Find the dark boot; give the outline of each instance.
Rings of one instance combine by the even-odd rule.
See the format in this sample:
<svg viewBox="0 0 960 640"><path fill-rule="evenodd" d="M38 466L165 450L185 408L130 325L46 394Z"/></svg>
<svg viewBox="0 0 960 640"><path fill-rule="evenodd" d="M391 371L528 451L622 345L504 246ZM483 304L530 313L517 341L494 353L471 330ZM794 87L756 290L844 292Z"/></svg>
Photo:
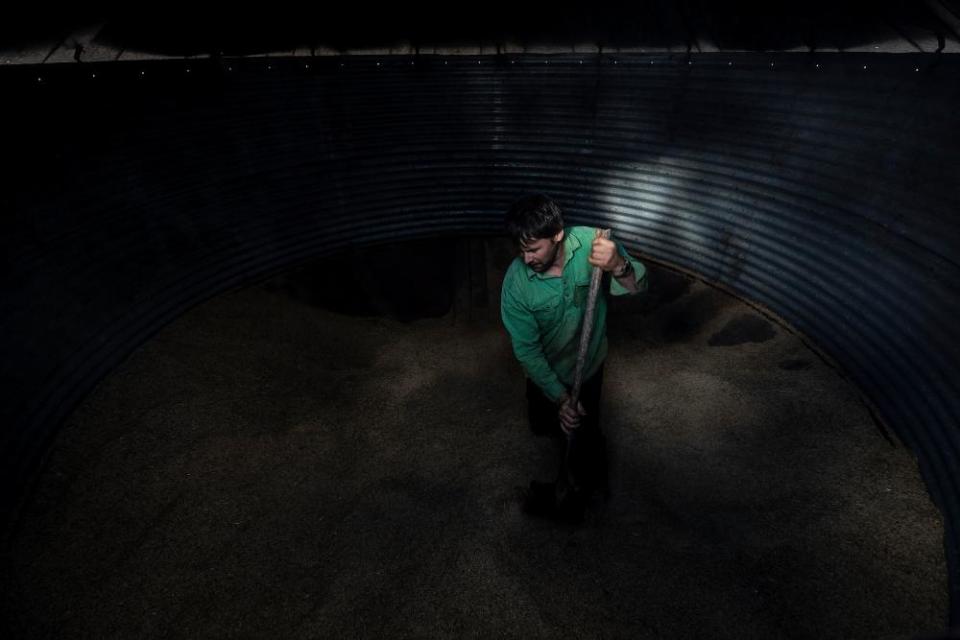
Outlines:
<svg viewBox="0 0 960 640"><path fill-rule="evenodd" d="M584 522L588 496L587 492L579 488L573 488L567 490L557 503L557 519L572 524L580 524Z"/></svg>
<svg viewBox="0 0 960 640"><path fill-rule="evenodd" d="M522 507L525 514L554 519L557 517L556 483L531 481L528 489L524 491Z"/></svg>

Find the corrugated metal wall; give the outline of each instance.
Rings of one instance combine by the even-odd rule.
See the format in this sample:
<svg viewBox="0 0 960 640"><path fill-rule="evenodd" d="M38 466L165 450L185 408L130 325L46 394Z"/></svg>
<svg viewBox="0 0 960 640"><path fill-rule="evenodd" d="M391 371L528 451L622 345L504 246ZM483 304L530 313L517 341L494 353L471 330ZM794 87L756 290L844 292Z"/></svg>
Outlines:
<svg viewBox="0 0 960 640"><path fill-rule="evenodd" d="M669 55L289 58L187 63L181 61L4 69L0 81L10 99L1 111L4 130L2 272L3 477L10 496L17 496L58 424L99 379L166 322L212 295L351 244L446 234L499 234L502 210L520 194L541 190L559 199L572 222L610 225L625 244L640 253L697 273L777 312L840 364L904 442L916 452L931 493L946 515L953 618L960 621L958 581L960 328L954 317L960 308L960 131L954 114L960 99L960 61L951 56L763 54L712 54L690 57Z"/></svg>

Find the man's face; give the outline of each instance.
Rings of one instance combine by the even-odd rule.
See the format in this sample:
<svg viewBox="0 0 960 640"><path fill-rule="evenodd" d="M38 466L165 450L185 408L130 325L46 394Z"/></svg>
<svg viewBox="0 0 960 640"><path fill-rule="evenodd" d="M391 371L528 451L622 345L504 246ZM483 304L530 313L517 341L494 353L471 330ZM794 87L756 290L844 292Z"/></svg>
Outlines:
<svg viewBox="0 0 960 640"><path fill-rule="evenodd" d="M520 244L521 256L525 264L538 273L543 273L552 267L556 259L565 232L561 230L558 234L550 238L543 238Z"/></svg>

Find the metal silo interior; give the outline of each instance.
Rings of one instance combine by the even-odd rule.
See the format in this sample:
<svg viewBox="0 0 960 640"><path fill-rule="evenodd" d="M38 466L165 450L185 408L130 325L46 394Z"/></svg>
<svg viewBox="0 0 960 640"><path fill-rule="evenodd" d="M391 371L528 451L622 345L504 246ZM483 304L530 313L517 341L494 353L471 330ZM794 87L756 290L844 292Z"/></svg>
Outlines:
<svg viewBox="0 0 960 640"><path fill-rule="evenodd" d="M960 638L960 330L951 319L960 309L960 1L771 3L645 0L631 3L348 6L308 10L270 6L210 15L166 8L16 13L0 27L2 373L0 634L5 638L154 637ZM569 225L603 227L647 269L647 292L610 298L602 412L610 459L610 495L576 524L532 517L521 509L522 490L552 446L529 432L522 370L501 319L501 283L518 253L502 222L510 203L529 193L550 194Z"/></svg>

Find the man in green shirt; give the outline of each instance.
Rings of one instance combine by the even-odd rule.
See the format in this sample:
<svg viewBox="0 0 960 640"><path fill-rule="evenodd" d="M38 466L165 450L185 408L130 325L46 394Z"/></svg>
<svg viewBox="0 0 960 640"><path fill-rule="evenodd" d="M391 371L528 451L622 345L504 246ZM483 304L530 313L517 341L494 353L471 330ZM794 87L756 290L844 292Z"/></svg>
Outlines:
<svg viewBox="0 0 960 640"><path fill-rule="evenodd" d="M508 233L519 244L520 254L507 269L501 292L501 316L512 342L514 352L527 376L528 419L535 434L551 436L558 442L559 470L556 483L531 482L524 504L526 512L580 521L587 501L594 490L607 494L607 471L605 443L598 419L604 360L607 353L606 321L607 305L606 295L625 295L647 290L646 268L615 241L598 237L594 228L577 226L565 228L560 207L547 196L535 195L520 199L508 210L505 221ZM605 271L597 301L590 343L585 364L580 400L574 408L569 393L574 379L580 334L593 266Z"/></svg>

